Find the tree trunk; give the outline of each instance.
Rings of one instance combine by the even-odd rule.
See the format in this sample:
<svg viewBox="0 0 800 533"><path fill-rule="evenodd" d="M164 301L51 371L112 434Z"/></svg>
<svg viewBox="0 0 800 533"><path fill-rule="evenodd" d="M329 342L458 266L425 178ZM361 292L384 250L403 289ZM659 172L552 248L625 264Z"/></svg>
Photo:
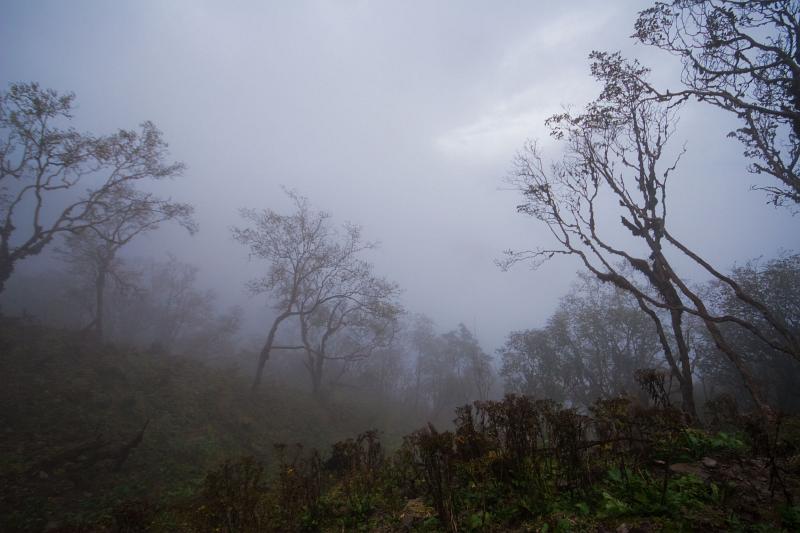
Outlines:
<svg viewBox="0 0 800 533"><path fill-rule="evenodd" d="M104 296L107 273L106 267L102 266L98 268L98 270L95 282L96 287L96 301L94 327L97 339L102 341L104 333Z"/></svg>
<svg viewBox="0 0 800 533"><path fill-rule="evenodd" d="M728 343L717 324L712 320L708 318L710 314L704 303L696 294L691 291L684 285L682 289L696 307L707 329L715 343L718 349L722 351L734 365L743 381L744 386L748 391L757 407L767 420L772 420L775 414L763 395L760 387L757 381L747 367L739 353Z"/></svg>
<svg viewBox="0 0 800 533"><path fill-rule="evenodd" d="M271 327L264 345L260 353L255 376L252 387L252 391L257 390L262 380L264 367L268 359L269 359L271 350L274 343L278 328L281 322L293 314L291 311L285 311L275 319Z"/></svg>
<svg viewBox="0 0 800 533"><path fill-rule="evenodd" d="M682 311L676 310L670 311L673 331L678 350L680 366L681 378L679 382L681 393L683 411L690 417L692 422L696 422L698 417L694 398L693 381L689 351L689 349L684 337L682 322Z"/></svg>
<svg viewBox="0 0 800 533"><path fill-rule="evenodd" d="M321 355L316 355L313 359L312 363L309 367L312 381L312 395L319 400L322 396L322 380L324 361L324 357Z"/></svg>
<svg viewBox="0 0 800 533"><path fill-rule="evenodd" d="M12 260L4 255L3 253L4 257L0 258L0 294L2 294L4 290L6 282L11 276L13 272L14 266ZM1 249L0 253L2 253Z"/></svg>
<svg viewBox="0 0 800 533"><path fill-rule="evenodd" d="M664 355L668 363L672 373L678 381L682 398L682 409L694 422L697 418L696 409L694 400L692 376L688 350L682 331L682 319L680 311L672 311L670 314L672 330L675 335L678 346L677 362L674 356L661 319L655 311L649 308L641 297L637 297L639 307L652 319L657 331Z"/></svg>
<svg viewBox="0 0 800 533"><path fill-rule="evenodd" d="M677 290L673 284L671 267L662 253L659 240L649 245L655 255L649 277L650 281L671 308L670 317L674 339L678 350L679 368L672 368L679 372L679 382L682 401L682 409L693 424L698 420L694 397L694 388L689 349L684 336L683 323L684 312L681 308L683 303Z"/></svg>

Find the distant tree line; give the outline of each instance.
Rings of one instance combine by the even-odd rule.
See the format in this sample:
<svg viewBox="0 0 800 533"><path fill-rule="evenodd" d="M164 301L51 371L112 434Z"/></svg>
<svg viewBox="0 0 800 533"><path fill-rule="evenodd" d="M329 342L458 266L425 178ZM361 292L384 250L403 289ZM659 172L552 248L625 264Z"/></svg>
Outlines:
<svg viewBox="0 0 800 533"><path fill-rule="evenodd" d="M580 408L588 408L598 399L610 399L623 395L647 401L635 376L639 370L653 370L665 373L668 392L676 404L681 403L680 384L673 376L663 353L658 333L651 318L640 310L634 295L585 272L561 301L559 307L542 328L512 332L498 354L506 390L539 398L547 398ZM693 380L694 395L704 402L727 396L743 407L753 407L753 402L738 370L718 347L700 319L692 316L684 328ZM764 388L765 401L784 412L798 412L800 408L800 364L734 324L723 325L724 332L743 354L745 364L752 369L754 379ZM734 269L732 278L767 303L796 334L800 331L800 255L793 254L763 262L753 261ZM710 281L697 288L711 310L721 315L745 316L754 321L762 320L751 309L745 306L718 281Z"/></svg>

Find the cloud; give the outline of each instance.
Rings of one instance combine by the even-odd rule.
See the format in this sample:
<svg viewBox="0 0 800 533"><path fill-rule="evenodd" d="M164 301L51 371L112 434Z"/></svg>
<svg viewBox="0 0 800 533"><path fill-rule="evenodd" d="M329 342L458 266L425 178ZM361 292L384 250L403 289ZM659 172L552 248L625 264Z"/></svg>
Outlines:
<svg viewBox="0 0 800 533"><path fill-rule="evenodd" d="M586 56L593 47L597 34L611 24L613 14L611 10L599 13L582 9L574 9L540 22L537 27L508 42L492 73L482 108L476 116L469 117L461 124L452 126L434 139L435 148L448 157L487 160L509 157L509 147L518 147L527 138L547 139L547 131L543 124L546 118L570 104L577 104L588 101L596 89L588 75Z"/></svg>
<svg viewBox="0 0 800 533"><path fill-rule="evenodd" d="M537 130L537 125L543 122L545 114L539 111L533 110L525 112L511 112L501 109L486 114L470 124L447 131L434 140L436 148L450 157L465 157L485 159L497 159L508 155L510 147L516 146L533 132Z"/></svg>
<svg viewBox="0 0 800 533"><path fill-rule="evenodd" d="M548 117L566 107L568 103L586 101L591 93L590 84L576 82L572 76L567 76L555 83L538 84L507 99L499 101L489 106L487 110L466 124L449 129L434 139L434 144L438 151L451 158L463 158L482 160L508 159L510 154L528 138L536 139L547 142L549 135L544 123Z"/></svg>

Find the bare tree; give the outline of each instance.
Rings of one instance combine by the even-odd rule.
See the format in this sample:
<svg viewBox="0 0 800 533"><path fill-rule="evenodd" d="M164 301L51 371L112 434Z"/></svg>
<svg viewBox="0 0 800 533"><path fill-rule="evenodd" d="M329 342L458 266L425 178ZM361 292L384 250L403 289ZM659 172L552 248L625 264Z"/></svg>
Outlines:
<svg viewBox="0 0 800 533"><path fill-rule="evenodd" d="M113 192L144 179L163 179L179 175L185 167L180 163L165 162L167 145L163 140L160 131L150 122L143 122L139 131L125 130L103 137L80 133L67 125L72 117L74 95L42 89L35 83L12 84L7 92L0 94L0 229L0 293L18 261L37 254L57 236L66 232L76 232L114 219L117 208L113 202ZM87 186L78 194L79 184Z"/></svg>
<svg viewBox="0 0 800 533"><path fill-rule="evenodd" d="M322 391L323 370L327 361L338 361L342 372L346 372L348 364L370 357L374 351L391 346L398 326L398 318L402 311L395 300L398 293L397 285L373 276L367 263L359 262L360 274L351 279L357 285L349 287L339 287L338 292L343 295L320 306L316 302L318 291L312 291L314 296L309 302L304 299L301 310L308 304L317 309L309 313L302 312L299 316L302 342L307 357L305 365L311 377L313 394L318 397Z"/></svg>
<svg viewBox="0 0 800 533"><path fill-rule="evenodd" d="M766 174L779 180L776 185L764 185L756 187L767 192L775 205L800 204L800 177L797 172L800 155L800 5L794 0L676 0L672 2L659 2L640 13L636 23L634 37L640 41L667 51L679 57L683 64L682 89L659 92L651 87L653 93L668 99L682 99L693 97L736 115L742 123L741 127L730 134L744 143L746 156L753 161L749 169L756 174Z"/></svg>
<svg viewBox="0 0 800 533"><path fill-rule="evenodd" d="M505 267L521 259L539 261L559 254L576 255L595 276L632 293L641 309L650 316L656 327L666 359L681 388L684 410L692 417L696 417L689 350L683 326L685 310L676 278L662 251L666 216L666 182L675 164L664 166L660 159L674 128L674 110L641 98L644 89L635 81L645 71L636 65L630 66L613 57L593 63L593 71L598 78L608 82L601 97L587 107L585 113L575 116L565 112L548 120L553 135L567 143L567 156L547 171L536 145L531 143L517 157L512 179L527 200L518 209L545 222L561 247L553 249L509 253ZM614 243L604 231L601 222L601 198L610 193L621 209L620 220L639 244L626 248ZM637 286L632 277L626 277L616 265L621 259L647 280L647 286ZM650 254L643 257L636 254L643 243ZM659 308L670 310L667 322L658 312Z"/></svg>
<svg viewBox="0 0 800 533"><path fill-rule="evenodd" d="M270 294L277 314L268 331L265 343L260 353L253 385L254 390L260 385L265 365L273 349L292 349L305 351L308 356L312 380L315 384L321 375L324 359L332 357L356 357L370 352L368 348L384 336L379 332L387 332L391 321L381 322L396 315L397 286L373 276L371 265L359 258L362 252L374 248L375 244L362 240L360 227L346 223L340 231L332 225L328 213L312 209L307 198L290 191L286 191L294 206L294 213L283 215L271 210L242 210L242 216L251 223L251 227L233 229L234 237L250 249L251 256L269 261L267 274L247 284L254 294ZM288 345L276 345L276 338L281 324L292 318L300 327L302 340ZM345 347L344 341L339 343L338 354L332 354L329 343L334 335L350 339L351 347ZM373 332L356 342L356 333L363 335L366 330ZM373 320L382 326L369 326Z"/></svg>
<svg viewBox="0 0 800 533"><path fill-rule="evenodd" d="M92 207L85 217L90 225L67 234L64 240L65 246L58 249L61 256L76 269L83 269L91 274L95 295L94 316L91 324L97 336L102 339L104 330L105 289L109 278L113 279L118 286L123 287L127 284L118 255L119 250L141 234L156 230L162 222L175 221L192 234L198 229L192 217L193 207L187 204L172 202L132 188L130 184L124 183L108 191L105 201ZM112 206L110 212L106 212L108 206Z"/></svg>
<svg viewBox="0 0 800 533"><path fill-rule="evenodd" d="M739 348L728 339L720 325L731 324L744 329L771 348L796 359L800 358L797 336L768 305L729 276L721 272L669 231L667 220L667 182L678 161L665 165L662 160L673 132L679 103L652 97L652 91L643 81L648 71L635 62L626 62L617 54L593 52L592 73L604 84L601 96L580 115L560 114L549 120L554 136L567 142L567 156L550 170L546 170L536 146L531 144L518 158L513 179L527 200L519 210L546 222L560 246L554 249L509 254L507 264L524 259L540 261L558 254L576 255L601 280L610 282L634 295L642 309L655 323L666 358L681 388L685 410L694 417L691 359L684 326L686 315L697 316L718 348L733 364L757 406L766 414L772 414L758 383L749 369ZM674 254L689 259L728 288L740 300L764 319L756 323L745 316L715 313L696 290L676 272L669 258ZM602 225L615 205L620 209L615 213L632 240L629 245L614 244ZM647 282L645 286L624 275L614 265L620 259ZM668 315L668 330L661 314ZM604 197L610 201L599 208Z"/></svg>

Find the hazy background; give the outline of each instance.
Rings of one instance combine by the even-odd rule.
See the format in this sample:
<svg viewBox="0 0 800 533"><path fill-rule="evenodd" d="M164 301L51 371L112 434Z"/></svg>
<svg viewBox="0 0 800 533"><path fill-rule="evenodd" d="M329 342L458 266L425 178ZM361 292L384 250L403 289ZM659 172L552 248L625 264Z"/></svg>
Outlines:
<svg viewBox="0 0 800 533"><path fill-rule="evenodd" d="M192 238L167 226L133 244L127 255L174 255L201 268L201 285L217 289L221 302L261 310L267 302L245 294L242 282L260 269L229 236L241 206L290 210L280 185L296 189L340 220L362 224L367 238L383 243L371 256L377 271L401 284L408 309L430 315L443 330L462 322L476 331L486 351L493 351L510 330L538 326L548 317L580 266L572 259L557 259L534 272L522 267L504 274L492 263L504 249L548 245L546 228L515 213L518 196L502 182L514 154L527 137L547 139L543 119L569 105L579 107L596 95L586 58L591 49L621 50L653 67L659 83L678 85L675 60L652 50L634 46L629 36L637 12L650 2L570 2L558 8L543 2L213 2L160 0L133 2L79 1L4 2L0 19L0 84L26 80L77 94L76 125L98 134L152 120L164 131L174 158L189 165L184 177L159 189L196 206L201 233ZM739 144L723 136L734 124L712 110L689 107L683 113L676 148L685 141L688 151L673 182L670 204L673 231L722 268L752 257L774 255L778 249L799 247L791 211L765 207L766 196L748 189L758 179L745 173ZM256 330L260 317L247 312L248 331ZM18 272L34 269L39 259L19 265Z"/></svg>

